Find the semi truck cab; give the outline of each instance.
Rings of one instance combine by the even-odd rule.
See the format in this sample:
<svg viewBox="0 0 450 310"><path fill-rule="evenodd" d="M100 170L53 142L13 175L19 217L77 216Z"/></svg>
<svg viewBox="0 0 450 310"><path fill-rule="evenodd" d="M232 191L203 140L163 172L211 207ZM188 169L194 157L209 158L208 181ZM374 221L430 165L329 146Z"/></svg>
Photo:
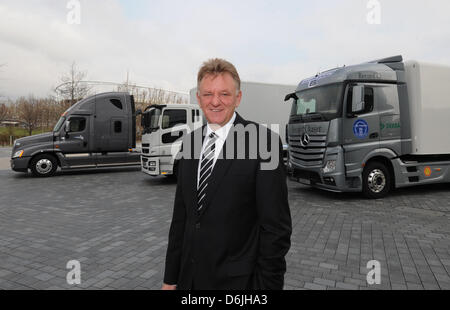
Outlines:
<svg viewBox="0 0 450 310"><path fill-rule="evenodd" d="M357 65L333 69L301 81L295 92L286 96L286 101L292 100L292 108L287 130L289 149L288 171L293 180L327 190L341 192L362 192L369 198L381 198L387 195L391 189L422 184L429 184L450 182L450 144L447 139L438 138L450 133L450 67L414 61L403 61L403 56L396 56Z"/></svg>
<svg viewBox="0 0 450 310"><path fill-rule="evenodd" d="M336 192L363 192L368 198L380 198L385 196L391 188L412 185L407 166L413 164L404 157L412 153L411 120L405 65L400 55L358 65L333 69L301 81L295 92L286 96L286 101L292 100L292 107L287 131L289 148L288 170L291 178L301 183Z"/></svg>
<svg viewBox="0 0 450 310"><path fill-rule="evenodd" d="M135 150L136 144L136 114L133 96L126 93L118 93L112 92L95 95L80 101L68 109L61 117L52 132L23 138L16 140L12 151L11 166L12 170L19 172L28 172L29 168L35 176L42 177L52 176L56 171L59 165L62 169L70 169L89 168L130 165L140 165L140 153Z"/></svg>
<svg viewBox="0 0 450 310"><path fill-rule="evenodd" d="M142 151L141 162L142 172L152 176L157 176L161 175L168 176L175 176L177 171L177 163L175 159L181 148L182 138L186 136L196 129L206 123L202 111L198 105L190 104L168 104L164 105L152 105L146 108L142 116L142 126L144 130L142 138Z"/></svg>

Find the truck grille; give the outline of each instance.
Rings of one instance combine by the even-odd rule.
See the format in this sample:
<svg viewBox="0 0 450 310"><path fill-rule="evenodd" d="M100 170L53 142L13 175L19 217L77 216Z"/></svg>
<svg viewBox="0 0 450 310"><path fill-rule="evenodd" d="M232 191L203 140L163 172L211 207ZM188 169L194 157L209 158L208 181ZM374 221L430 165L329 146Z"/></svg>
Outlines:
<svg viewBox="0 0 450 310"><path fill-rule="evenodd" d="M310 135L310 142L305 146L303 146L301 140L302 136L298 135L291 135L289 138L290 154L291 160L294 164L296 163L303 166L317 166L323 164L324 155L326 148L326 143L327 135Z"/></svg>

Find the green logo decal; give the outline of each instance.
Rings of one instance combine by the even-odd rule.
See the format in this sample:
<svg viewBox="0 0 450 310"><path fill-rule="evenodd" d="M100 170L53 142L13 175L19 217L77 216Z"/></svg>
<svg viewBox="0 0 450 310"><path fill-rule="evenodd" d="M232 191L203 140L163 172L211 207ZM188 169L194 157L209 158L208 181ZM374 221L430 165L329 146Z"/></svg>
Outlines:
<svg viewBox="0 0 450 310"><path fill-rule="evenodd" d="M380 123L380 128L381 130L388 129L396 129L401 128L401 126L399 122L395 123Z"/></svg>

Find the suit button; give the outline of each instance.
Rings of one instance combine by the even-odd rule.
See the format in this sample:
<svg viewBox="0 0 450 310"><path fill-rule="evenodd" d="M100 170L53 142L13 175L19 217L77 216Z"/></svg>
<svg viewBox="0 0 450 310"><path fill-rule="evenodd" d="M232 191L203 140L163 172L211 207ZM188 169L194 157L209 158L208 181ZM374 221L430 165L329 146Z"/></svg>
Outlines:
<svg viewBox="0 0 450 310"><path fill-rule="evenodd" d="M200 229L201 228L201 224L200 223L196 223L195 227L197 228L195 229Z"/></svg>

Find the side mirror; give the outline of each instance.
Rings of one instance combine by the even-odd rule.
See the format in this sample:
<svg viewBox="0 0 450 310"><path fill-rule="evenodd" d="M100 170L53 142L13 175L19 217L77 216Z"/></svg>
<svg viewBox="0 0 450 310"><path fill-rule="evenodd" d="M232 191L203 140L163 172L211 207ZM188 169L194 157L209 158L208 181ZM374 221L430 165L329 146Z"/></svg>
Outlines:
<svg viewBox="0 0 450 310"><path fill-rule="evenodd" d="M351 112L356 114L361 112L365 110L364 93L364 86L359 85L353 87L352 107L352 111Z"/></svg>
<svg viewBox="0 0 450 310"><path fill-rule="evenodd" d="M70 122L69 120L65 122L64 131L66 134L70 132Z"/></svg>
<svg viewBox="0 0 450 310"><path fill-rule="evenodd" d="M135 112L136 116L138 116L143 114L143 113L141 109L139 109Z"/></svg>
<svg viewBox="0 0 450 310"><path fill-rule="evenodd" d="M288 100L293 99L298 100L299 99L297 95L295 94L297 93L292 93L290 94L289 94L285 96L285 100L283 101L290 101Z"/></svg>
<svg viewBox="0 0 450 310"><path fill-rule="evenodd" d="M142 114L141 117L141 125L144 129L147 125L146 118L148 118L148 114Z"/></svg>

